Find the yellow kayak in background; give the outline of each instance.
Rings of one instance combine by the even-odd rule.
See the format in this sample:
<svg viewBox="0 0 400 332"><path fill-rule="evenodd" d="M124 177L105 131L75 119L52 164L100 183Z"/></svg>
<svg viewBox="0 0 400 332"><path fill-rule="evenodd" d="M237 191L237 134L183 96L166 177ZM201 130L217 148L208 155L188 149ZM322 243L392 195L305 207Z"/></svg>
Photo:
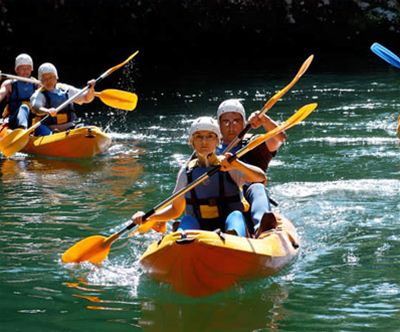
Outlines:
<svg viewBox="0 0 400 332"><path fill-rule="evenodd" d="M298 236L292 222L276 214L278 222L278 228L265 232L257 239L239 237L223 233L195 230L191 230L184 232L179 231L167 235L159 241L152 243L139 260L147 273L152 277L160 281L170 284L177 292L194 297L208 296L227 289L239 281L244 279L268 277L276 273L292 262L297 255L299 250Z"/></svg>
<svg viewBox="0 0 400 332"><path fill-rule="evenodd" d="M27 145L20 151L25 153L46 156L69 158L89 158L105 152L111 146L111 137L96 126L84 126L46 136L30 136ZM9 130L2 131L2 136L11 131Z"/></svg>

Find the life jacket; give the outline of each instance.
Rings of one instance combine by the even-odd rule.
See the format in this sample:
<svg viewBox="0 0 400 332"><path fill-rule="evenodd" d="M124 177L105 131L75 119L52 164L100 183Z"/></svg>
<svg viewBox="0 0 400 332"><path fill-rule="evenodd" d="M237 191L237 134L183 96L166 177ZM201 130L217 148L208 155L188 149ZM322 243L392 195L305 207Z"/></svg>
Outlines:
<svg viewBox="0 0 400 332"><path fill-rule="evenodd" d="M202 230L214 230L218 228L224 231L225 221L228 215L233 211L238 210L244 212L243 198L240 189L230 176L228 172L219 171L189 191L185 194L186 208L186 214L195 217L200 224ZM186 168L186 172L188 183L192 182L214 167L201 167L197 165L197 159L192 159Z"/></svg>
<svg viewBox="0 0 400 332"><path fill-rule="evenodd" d="M276 154L276 152L270 152L266 144L261 144L255 148L251 150L241 157L239 159L246 163L256 166L260 168L265 172L267 169L270 162ZM247 135L229 152L235 153L245 146L254 138L253 135ZM217 148L217 154L221 154L223 152L227 145L221 144Z"/></svg>
<svg viewBox="0 0 400 332"><path fill-rule="evenodd" d="M49 108L56 108L64 102L69 99L69 95L68 90L63 84L57 83L56 87L53 91L48 91L42 88L41 92L44 96L46 101L44 107ZM76 115L74 111L73 103L70 103L57 113L56 117L48 117L41 123L48 126L51 125L63 124L68 122L72 122L76 119ZM43 116L37 116L32 120L33 124L41 120Z"/></svg>
<svg viewBox="0 0 400 332"><path fill-rule="evenodd" d="M30 98L36 89L36 84L23 82L16 80L11 83L11 93L8 99L8 103L4 110L2 114L3 118L15 116L21 104L26 104L31 109L30 102Z"/></svg>

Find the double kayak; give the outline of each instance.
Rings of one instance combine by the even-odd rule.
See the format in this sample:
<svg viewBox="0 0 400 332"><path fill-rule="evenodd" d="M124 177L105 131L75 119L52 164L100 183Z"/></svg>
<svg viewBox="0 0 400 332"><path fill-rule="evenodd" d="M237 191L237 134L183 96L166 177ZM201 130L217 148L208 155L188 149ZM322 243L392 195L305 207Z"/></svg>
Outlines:
<svg viewBox="0 0 400 332"><path fill-rule="evenodd" d="M140 262L148 274L157 280L171 285L178 292L191 297L197 297L208 296L227 289L242 280L268 277L276 273L292 262L299 252L299 242L297 233L292 223L287 219L277 214L278 227L263 233L258 239L239 237L216 231L189 230L184 232L179 231L168 234L159 241L152 243L141 257Z"/></svg>
<svg viewBox="0 0 400 332"><path fill-rule="evenodd" d="M27 145L20 151L22 152L30 154L55 157L70 158L89 158L105 152L111 144L111 137L96 126L84 126L82 127L76 128L46 136L30 136Z"/></svg>

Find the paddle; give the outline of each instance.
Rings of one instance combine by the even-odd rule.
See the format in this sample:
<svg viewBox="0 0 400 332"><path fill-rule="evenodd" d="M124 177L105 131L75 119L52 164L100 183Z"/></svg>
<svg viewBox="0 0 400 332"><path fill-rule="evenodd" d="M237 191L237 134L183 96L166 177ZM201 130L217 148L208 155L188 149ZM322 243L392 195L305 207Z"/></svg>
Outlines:
<svg viewBox="0 0 400 332"><path fill-rule="evenodd" d="M380 44L376 42L372 44L370 48L372 52L373 52L381 58L387 62L395 67L400 69L400 58L395 54Z"/></svg>
<svg viewBox="0 0 400 332"><path fill-rule="evenodd" d="M49 115L47 115L34 125L27 130L21 129L16 129L5 137L0 141L0 151L7 157L11 156L25 147L29 140L29 136L41 123L43 121L49 117ZM136 51L123 62L109 69L102 74L95 80L96 84L124 65L128 62L135 56L139 53ZM90 88L89 84L76 94L64 102L56 108L56 112L58 112L86 92Z"/></svg>
<svg viewBox="0 0 400 332"><path fill-rule="evenodd" d="M262 116L263 115L276 104L276 102L286 94L297 82L306 71L310 65L312 61L314 56L310 55L305 61L295 76L289 84L282 89L269 99L260 112L258 116ZM242 140L245 135L251 128L251 124L249 122L238 135L226 148L223 153L228 152Z"/></svg>
<svg viewBox="0 0 400 332"><path fill-rule="evenodd" d="M118 239L125 232L132 229L136 224L132 222L127 226L118 232L108 237L96 235L85 238L66 250L62 256L63 263L78 263L86 261L96 264L101 263L107 256L110 250L112 243ZM230 161L240 157L252 149L274 136L296 125L305 119L309 114L315 110L318 104L315 103L304 106L293 115L286 121L266 134L260 135L236 153L230 157ZM156 212L163 209L173 202L173 200L190 190L220 170L220 165L215 167L162 202L146 213L143 217L143 222ZM154 224L153 222L145 222L134 229L130 235L136 231L145 232L151 228Z"/></svg>

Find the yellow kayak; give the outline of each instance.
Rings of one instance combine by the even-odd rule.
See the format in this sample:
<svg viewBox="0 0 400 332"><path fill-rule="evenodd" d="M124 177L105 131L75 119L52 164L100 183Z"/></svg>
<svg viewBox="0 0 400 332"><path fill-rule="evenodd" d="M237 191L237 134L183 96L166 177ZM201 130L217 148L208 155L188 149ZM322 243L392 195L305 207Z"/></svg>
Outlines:
<svg viewBox="0 0 400 332"><path fill-rule="evenodd" d="M265 232L257 239L239 237L223 233L195 230L183 232L178 231L167 235L159 241L151 244L139 260L147 273L157 280L170 284L177 292L194 297L208 296L227 289L239 281L244 279L268 277L276 273L291 262L298 255L299 245L297 233L292 223L281 216L277 215L278 227L272 230Z"/></svg>
<svg viewBox="0 0 400 332"><path fill-rule="evenodd" d="M52 134L48 136L34 137L36 136L30 136L28 144L22 149L22 152L39 155L68 158L88 158L104 152L108 149L111 143L111 137L105 133L100 128L93 126L86 126Z"/></svg>

